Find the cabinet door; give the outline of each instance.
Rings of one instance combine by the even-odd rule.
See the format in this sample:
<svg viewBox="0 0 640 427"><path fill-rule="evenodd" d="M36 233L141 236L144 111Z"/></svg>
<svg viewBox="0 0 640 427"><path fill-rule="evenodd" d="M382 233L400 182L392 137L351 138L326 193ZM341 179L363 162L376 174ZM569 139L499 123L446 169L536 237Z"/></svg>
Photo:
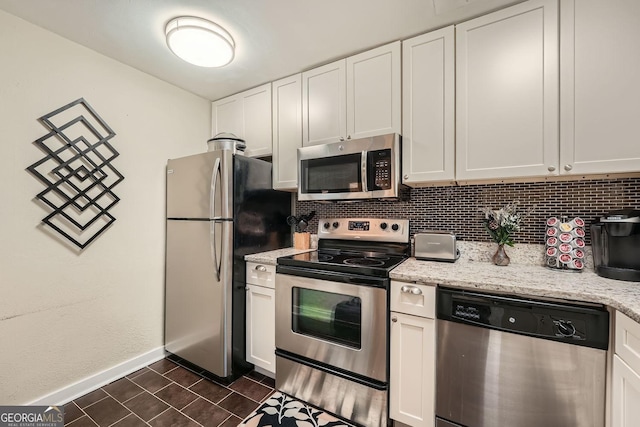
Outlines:
<svg viewBox="0 0 640 427"><path fill-rule="evenodd" d="M596 0L561 0L561 132L560 171L564 174L590 174L640 171L640 144L637 140L638 101L640 97L640 50L637 45L640 38L640 3L636 0L610 0L605 2Z"/></svg>
<svg viewBox="0 0 640 427"><path fill-rule="evenodd" d="M345 138L346 132L346 87L345 60L340 60L303 73L302 76L303 146L314 145L335 142Z"/></svg>
<svg viewBox="0 0 640 427"><path fill-rule="evenodd" d="M399 41L370 50L346 59L346 81L347 95L346 99L347 123L347 139L353 139L391 133L400 133L401 127L401 44Z"/></svg>
<svg viewBox="0 0 640 427"><path fill-rule="evenodd" d="M612 407L611 409L612 419L611 427L628 427L637 426L640 419L640 375L631 369L618 355L614 355L613 360L612 387Z"/></svg>
<svg viewBox="0 0 640 427"><path fill-rule="evenodd" d="M553 175L557 174L559 152L558 99L558 8L556 0L532 0L462 23L456 27L456 175L458 179L485 179Z"/></svg>
<svg viewBox="0 0 640 427"><path fill-rule="evenodd" d="M390 417L394 420L413 427L433 427L435 422L434 404L435 372L435 320L392 312L391 317L390 380L389 384L390 392Z"/></svg>
<svg viewBox="0 0 640 427"><path fill-rule="evenodd" d="M275 289L252 285L247 285L246 302L246 357L247 361L275 374Z"/></svg>
<svg viewBox="0 0 640 427"><path fill-rule="evenodd" d="M249 157L267 156L272 154L272 146L271 87L271 83L263 85L239 94L243 106L242 110L243 138L247 145L245 153Z"/></svg>
<svg viewBox="0 0 640 427"><path fill-rule="evenodd" d="M438 181L453 181L455 177L455 97L454 26L446 28L403 41L403 92L402 159L403 183L410 186L418 186L422 183Z"/></svg>
<svg viewBox="0 0 640 427"><path fill-rule="evenodd" d="M220 133L231 133L243 139L244 135L242 117L242 102L238 95L235 95L216 101L212 103L212 137Z"/></svg>
<svg viewBox="0 0 640 427"><path fill-rule="evenodd" d="M301 74L298 74L272 83L273 143L273 188L283 190L297 190L298 179L297 160L297 148L302 147L302 95Z"/></svg>

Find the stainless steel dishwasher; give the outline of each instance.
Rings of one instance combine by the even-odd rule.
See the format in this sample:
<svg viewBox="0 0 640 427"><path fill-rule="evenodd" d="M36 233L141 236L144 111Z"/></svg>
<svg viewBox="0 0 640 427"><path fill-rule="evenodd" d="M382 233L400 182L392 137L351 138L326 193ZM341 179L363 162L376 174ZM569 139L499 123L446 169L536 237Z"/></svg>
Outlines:
<svg viewBox="0 0 640 427"><path fill-rule="evenodd" d="M436 363L436 427L462 426L467 427L603 427L605 423L605 393L606 351L608 346L609 314L603 306L534 300L524 298L439 288L437 295L437 325L438 343Z"/></svg>

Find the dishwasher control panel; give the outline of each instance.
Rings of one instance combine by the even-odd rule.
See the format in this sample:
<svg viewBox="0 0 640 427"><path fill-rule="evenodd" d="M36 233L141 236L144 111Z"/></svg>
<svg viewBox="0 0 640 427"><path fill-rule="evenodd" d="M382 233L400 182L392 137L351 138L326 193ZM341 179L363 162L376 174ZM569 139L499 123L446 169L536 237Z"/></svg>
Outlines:
<svg viewBox="0 0 640 427"><path fill-rule="evenodd" d="M603 307L593 306L586 306L500 295L483 294L470 291L453 290L438 288L437 299L437 319L446 320L508 332L575 344L606 349L608 345L608 334L609 314Z"/></svg>

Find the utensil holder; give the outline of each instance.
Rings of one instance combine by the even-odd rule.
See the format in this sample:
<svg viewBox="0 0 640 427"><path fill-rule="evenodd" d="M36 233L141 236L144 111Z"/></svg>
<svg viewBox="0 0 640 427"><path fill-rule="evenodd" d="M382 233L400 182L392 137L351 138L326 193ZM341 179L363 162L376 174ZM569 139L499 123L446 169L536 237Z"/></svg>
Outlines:
<svg viewBox="0 0 640 427"><path fill-rule="evenodd" d="M305 250L306 249L310 249L310 233L308 232L295 232L294 235L294 248L297 249Z"/></svg>

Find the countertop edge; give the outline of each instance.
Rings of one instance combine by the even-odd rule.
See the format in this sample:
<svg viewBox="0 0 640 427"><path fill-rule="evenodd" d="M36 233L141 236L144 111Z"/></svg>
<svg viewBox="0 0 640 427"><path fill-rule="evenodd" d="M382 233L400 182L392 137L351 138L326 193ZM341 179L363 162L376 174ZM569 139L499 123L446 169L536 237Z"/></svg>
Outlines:
<svg viewBox="0 0 640 427"><path fill-rule="evenodd" d="M640 324L640 283L614 280L601 277L587 269L579 273L569 273L553 270L540 265L512 264L506 267L498 267L489 262L462 260L452 263L419 260L410 257L390 272L390 279L400 281L422 283L441 286L534 297L562 299L573 302L583 302L601 304L621 312ZM290 247L276 250L247 255L243 258L248 262L256 262L269 265L277 265L277 258L312 251L316 249L301 250Z"/></svg>
<svg viewBox="0 0 640 427"><path fill-rule="evenodd" d="M565 273L534 265L511 265L507 267L499 267L490 263L478 262L463 262L458 265L431 261L422 261L410 258L390 272L390 279L400 281L431 284L441 286L509 294L524 296L560 299L578 303L583 302L601 304L621 312L640 324L640 283L621 281L600 277L592 271L584 271L580 273Z"/></svg>

